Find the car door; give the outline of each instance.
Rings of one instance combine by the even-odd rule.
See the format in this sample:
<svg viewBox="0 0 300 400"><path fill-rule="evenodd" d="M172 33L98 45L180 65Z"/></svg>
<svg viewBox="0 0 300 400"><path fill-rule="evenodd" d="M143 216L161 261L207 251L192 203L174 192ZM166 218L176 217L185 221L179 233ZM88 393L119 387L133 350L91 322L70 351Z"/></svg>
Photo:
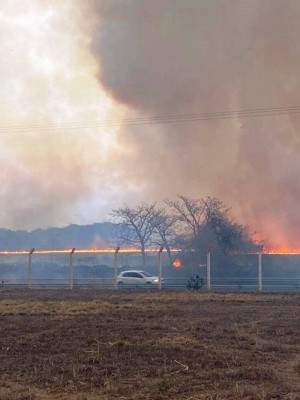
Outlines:
<svg viewBox="0 0 300 400"><path fill-rule="evenodd" d="M125 277L125 273L124 276L126 279L126 284L137 285L143 284L144 282L144 278L141 273L135 272L127 272Z"/></svg>
<svg viewBox="0 0 300 400"><path fill-rule="evenodd" d="M145 279L143 275L141 273L136 272L132 273L133 275L132 279L135 281L133 283L136 285L144 284L145 283Z"/></svg>
<svg viewBox="0 0 300 400"><path fill-rule="evenodd" d="M134 277L132 272L125 272L127 273L123 273L122 278L122 282L128 284L134 284Z"/></svg>
<svg viewBox="0 0 300 400"><path fill-rule="evenodd" d="M122 278L123 283L125 283L131 285L138 285L143 284L145 283L145 279L143 275L137 272L125 272L127 273L123 273Z"/></svg>

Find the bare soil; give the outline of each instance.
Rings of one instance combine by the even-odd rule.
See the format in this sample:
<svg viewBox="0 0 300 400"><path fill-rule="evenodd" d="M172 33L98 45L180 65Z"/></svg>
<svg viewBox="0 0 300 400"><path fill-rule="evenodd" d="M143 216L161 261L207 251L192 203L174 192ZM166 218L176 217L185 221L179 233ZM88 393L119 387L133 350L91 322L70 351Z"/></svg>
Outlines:
<svg viewBox="0 0 300 400"><path fill-rule="evenodd" d="M213 400L232 399L275 399L300 400L300 294L248 294L172 292L143 292L29 290L2 290L0 294L0 400L26 400L71 399L79 400L100 399L184 399L188 400L205 399Z"/></svg>

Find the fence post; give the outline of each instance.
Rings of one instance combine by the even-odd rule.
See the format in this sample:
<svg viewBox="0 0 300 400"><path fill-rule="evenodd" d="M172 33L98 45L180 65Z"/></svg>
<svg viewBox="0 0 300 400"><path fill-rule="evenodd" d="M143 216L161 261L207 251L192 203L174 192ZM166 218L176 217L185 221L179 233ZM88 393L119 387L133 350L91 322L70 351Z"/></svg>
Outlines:
<svg viewBox="0 0 300 400"><path fill-rule="evenodd" d="M73 255L76 249L77 248L72 248L71 252L70 252L69 269L69 287L71 291L73 288L74 277L73 264Z"/></svg>
<svg viewBox="0 0 300 400"><path fill-rule="evenodd" d="M261 292L263 288L262 277L262 255L261 251L258 255L258 291L260 291Z"/></svg>
<svg viewBox="0 0 300 400"><path fill-rule="evenodd" d="M211 253L210 248L207 253L207 290L210 291L211 289Z"/></svg>
<svg viewBox="0 0 300 400"><path fill-rule="evenodd" d="M159 283L158 287L160 291L162 288L162 256L161 258L162 252L164 247L162 246L161 246L158 252L158 258L159 274Z"/></svg>
<svg viewBox="0 0 300 400"><path fill-rule="evenodd" d="M32 254L34 253L35 249L33 248L29 251L28 264L28 287L31 288L32 288Z"/></svg>
<svg viewBox="0 0 300 400"><path fill-rule="evenodd" d="M118 288L118 280L117 282L118 274L118 254L120 249L119 245L118 247L116 247L114 255L114 289L117 290Z"/></svg>

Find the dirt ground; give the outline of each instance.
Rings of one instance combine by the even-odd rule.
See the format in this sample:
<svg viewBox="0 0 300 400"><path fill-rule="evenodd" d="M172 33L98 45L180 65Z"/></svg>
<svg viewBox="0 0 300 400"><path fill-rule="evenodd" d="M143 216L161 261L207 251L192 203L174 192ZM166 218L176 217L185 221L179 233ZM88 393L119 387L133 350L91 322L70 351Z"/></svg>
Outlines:
<svg viewBox="0 0 300 400"><path fill-rule="evenodd" d="M211 400L234 399L276 399L295 400L300 398L300 294L225 294L181 292L142 292L27 290L1 290L0 295L0 400L27 400L46 399L75 400L104 399L181 399L186 400L207 399Z"/></svg>

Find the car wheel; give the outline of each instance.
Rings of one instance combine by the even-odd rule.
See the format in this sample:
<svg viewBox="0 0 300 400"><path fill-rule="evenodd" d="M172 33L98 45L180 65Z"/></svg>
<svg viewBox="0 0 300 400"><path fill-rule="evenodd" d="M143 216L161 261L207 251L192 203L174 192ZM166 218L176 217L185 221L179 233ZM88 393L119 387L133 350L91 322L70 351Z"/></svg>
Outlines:
<svg viewBox="0 0 300 400"><path fill-rule="evenodd" d="M120 287L124 286L124 282L118 282L118 286Z"/></svg>
<svg viewBox="0 0 300 400"><path fill-rule="evenodd" d="M146 282L147 287L148 286L152 286L154 284L151 282Z"/></svg>

